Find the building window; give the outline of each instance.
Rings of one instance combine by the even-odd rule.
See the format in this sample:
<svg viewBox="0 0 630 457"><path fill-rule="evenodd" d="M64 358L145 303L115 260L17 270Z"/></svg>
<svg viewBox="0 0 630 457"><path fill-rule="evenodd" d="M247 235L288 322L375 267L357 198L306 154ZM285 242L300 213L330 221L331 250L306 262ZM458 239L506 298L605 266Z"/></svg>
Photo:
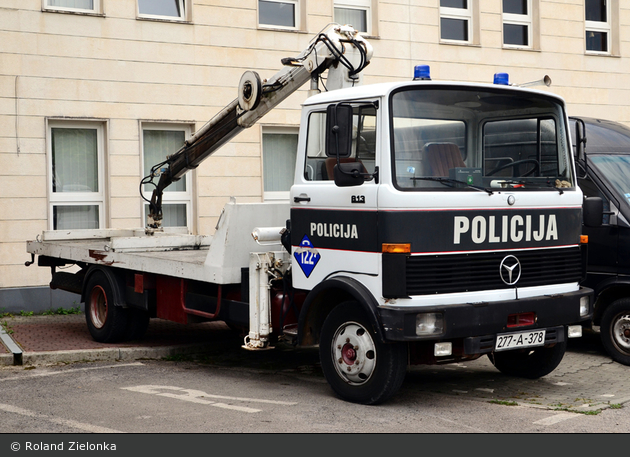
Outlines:
<svg viewBox="0 0 630 457"><path fill-rule="evenodd" d="M586 48L587 51L603 53L610 53L610 48L611 21L610 6L611 0L585 0L585 8Z"/></svg>
<svg viewBox="0 0 630 457"><path fill-rule="evenodd" d="M101 0L43 0L43 5L45 10L53 10L73 12L101 13L100 4Z"/></svg>
<svg viewBox="0 0 630 457"><path fill-rule="evenodd" d="M528 47L532 47L532 9L531 0L503 0L503 42L505 46Z"/></svg>
<svg viewBox="0 0 630 457"><path fill-rule="evenodd" d="M264 200L288 199L290 189L294 181L295 168L298 142L298 130L294 128L263 128L262 139L263 174L264 196Z"/></svg>
<svg viewBox="0 0 630 457"><path fill-rule="evenodd" d="M273 0L258 0L258 19L259 25L291 29L300 29L300 3L298 0L294 1L287 0L283 1Z"/></svg>
<svg viewBox="0 0 630 457"><path fill-rule="evenodd" d="M472 23L473 17L472 4L472 0L440 0L440 34L441 40L446 41L472 43Z"/></svg>
<svg viewBox="0 0 630 457"><path fill-rule="evenodd" d="M371 0L340 0L334 2L334 22L344 25L346 24L351 25L360 32L371 34Z"/></svg>
<svg viewBox="0 0 630 457"><path fill-rule="evenodd" d="M138 13L139 17L146 18L180 20L184 21L189 20L188 15L188 0L138 0Z"/></svg>
<svg viewBox="0 0 630 457"><path fill-rule="evenodd" d="M94 229L102 227L104 218L103 161L103 125L99 123L49 121L48 126L49 171L50 175L49 186L50 228L54 230L71 229Z"/></svg>
<svg viewBox="0 0 630 457"><path fill-rule="evenodd" d="M164 161L166 157L178 151L183 145L185 140L190 134L190 127L186 125L168 124L154 124L144 123L142 127L142 142L143 176L148 176L152 167ZM167 227L187 227L191 230L192 208L192 182L191 172L187 172L180 180L174 182L164 190L162 198L162 211L163 215L162 226ZM149 200L154 187L146 184L142 191ZM148 204L144 202L144 218L145 222L149 211Z"/></svg>

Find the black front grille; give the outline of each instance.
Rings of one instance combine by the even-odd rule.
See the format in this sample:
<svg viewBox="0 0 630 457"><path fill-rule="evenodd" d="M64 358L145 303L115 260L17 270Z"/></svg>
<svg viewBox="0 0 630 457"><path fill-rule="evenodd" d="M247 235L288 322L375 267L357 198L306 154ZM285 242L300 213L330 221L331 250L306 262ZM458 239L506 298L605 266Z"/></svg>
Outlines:
<svg viewBox="0 0 630 457"><path fill-rule="evenodd" d="M525 251L438 255L414 256L407 257L406 270L406 286L408 295L421 295L443 293L450 293L548 285L577 282L581 279L582 272L580 247ZM500 274L500 264L507 255L514 255L521 263L521 277L514 286L509 286L502 281Z"/></svg>

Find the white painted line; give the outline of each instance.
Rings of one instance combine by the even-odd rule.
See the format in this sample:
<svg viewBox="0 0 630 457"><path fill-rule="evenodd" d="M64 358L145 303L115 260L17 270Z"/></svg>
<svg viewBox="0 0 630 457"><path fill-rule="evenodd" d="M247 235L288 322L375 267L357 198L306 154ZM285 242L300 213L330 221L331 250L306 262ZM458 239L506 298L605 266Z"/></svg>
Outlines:
<svg viewBox="0 0 630 457"><path fill-rule="evenodd" d="M73 420L61 419L53 417L11 405L5 404L0 404L0 410L25 416L29 417L43 419L58 424L93 433L124 433L120 431L108 428L85 423L79 422Z"/></svg>
<svg viewBox="0 0 630 457"><path fill-rule="evenodd" d="M613 394L603 394L599 396L603 397L615 397L615 395Z"/></svg>
<svg viewBox="0 0 630 457"><path fill-rule="evenodd" d="M453 389L452 392L466 394L468 393L468 391L460 390Z"/></svg>
<svg viewBox="0 0 630 457"><path fill-rule="evenodd" d="M564 386L571 385L571 383L561 382L558 382L554 383L551 384L559 386Z"/></svg>
<svg viewBox="0 0 630 457"><path fill-rule="evenodd" d="M578 414L572 413L560 413L534 422L532 424L541 425L551 425L570 419L580 416Z"/></svg>
<svg viewBox="0 0 630 457"><path fill-rule="evenodd" d="M120 389L167 397L189 402L208 405L216 407L250 413L262 412L262 410L233 405L229 405L224 403L206 400L206 398L247 402L272 404L289 406L298 404L295 402L288 402L260 399L240 397L236 397L208 394L202 391L191 389L186 389L174 386L144 385L131 387L124 387ZM164 390L176 391L178 393L168 392L164 392Z"/></svg>
<svg viewBox="0 0 630 457"><path fill-rule="evenodd" d="M26 375L20 376L16 376L4 378L0 378L0 382L6 381L17 380L22 380L28 378L45 377L64 374L104 369L113 368L136 366L145 366L141 363L137 362L135 363L119 364L103 366L72 369L56 371L44 372L33 373Z"/></svg>
<svg viewBox="0 0 630 457"><path fill-rule="evenodd" d="M495 392L494 391L494 389L486 388L477 388L474 390L479 391L491 393Z"/></svg>

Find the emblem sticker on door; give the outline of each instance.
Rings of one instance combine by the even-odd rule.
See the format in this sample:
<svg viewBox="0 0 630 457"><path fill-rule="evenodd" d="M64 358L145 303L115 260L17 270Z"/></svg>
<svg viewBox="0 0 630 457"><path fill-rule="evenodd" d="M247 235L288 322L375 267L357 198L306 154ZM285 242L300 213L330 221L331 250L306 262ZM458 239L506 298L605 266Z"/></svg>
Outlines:
<svg viewBox="0 0 630 457"><path fill-rule="evenodd" d="M307 235L305 235L300 243L299 247L295 249L294 256L299 265L307 278L310 276L321 257L317 250L313 246Z"/></svg>

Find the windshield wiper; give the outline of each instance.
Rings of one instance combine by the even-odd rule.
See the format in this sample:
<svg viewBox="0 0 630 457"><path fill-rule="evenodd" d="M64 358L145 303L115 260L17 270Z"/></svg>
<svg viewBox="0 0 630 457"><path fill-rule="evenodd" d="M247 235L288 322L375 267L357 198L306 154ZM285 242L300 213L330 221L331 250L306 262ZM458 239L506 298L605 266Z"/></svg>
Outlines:
<svg viewBox="0 0 630 457"><path fill-rule="evenodd" d="M494 192L492 189L484 187L473 185L466 182L450 178L440 177L416 177L414 176L409 178L414 181L419 180L434 181L439 182L447 186L450 184L462 184L466 186L477 190L486 192L491 196Z"/></svg>
<svg viewBox="0 0 630 457"><path fill-rule="evenodd" d="M539 188L545 187L552 188L558 191L562 195L565 191L560 187L556 186L555 184L550 181L546 181L545 186L542 186L538 183L534 181L522 180L517 180L503 179L499 181L502 183L518 186L533 186ZM506 187L501 189L507 189Z"/></svg>

